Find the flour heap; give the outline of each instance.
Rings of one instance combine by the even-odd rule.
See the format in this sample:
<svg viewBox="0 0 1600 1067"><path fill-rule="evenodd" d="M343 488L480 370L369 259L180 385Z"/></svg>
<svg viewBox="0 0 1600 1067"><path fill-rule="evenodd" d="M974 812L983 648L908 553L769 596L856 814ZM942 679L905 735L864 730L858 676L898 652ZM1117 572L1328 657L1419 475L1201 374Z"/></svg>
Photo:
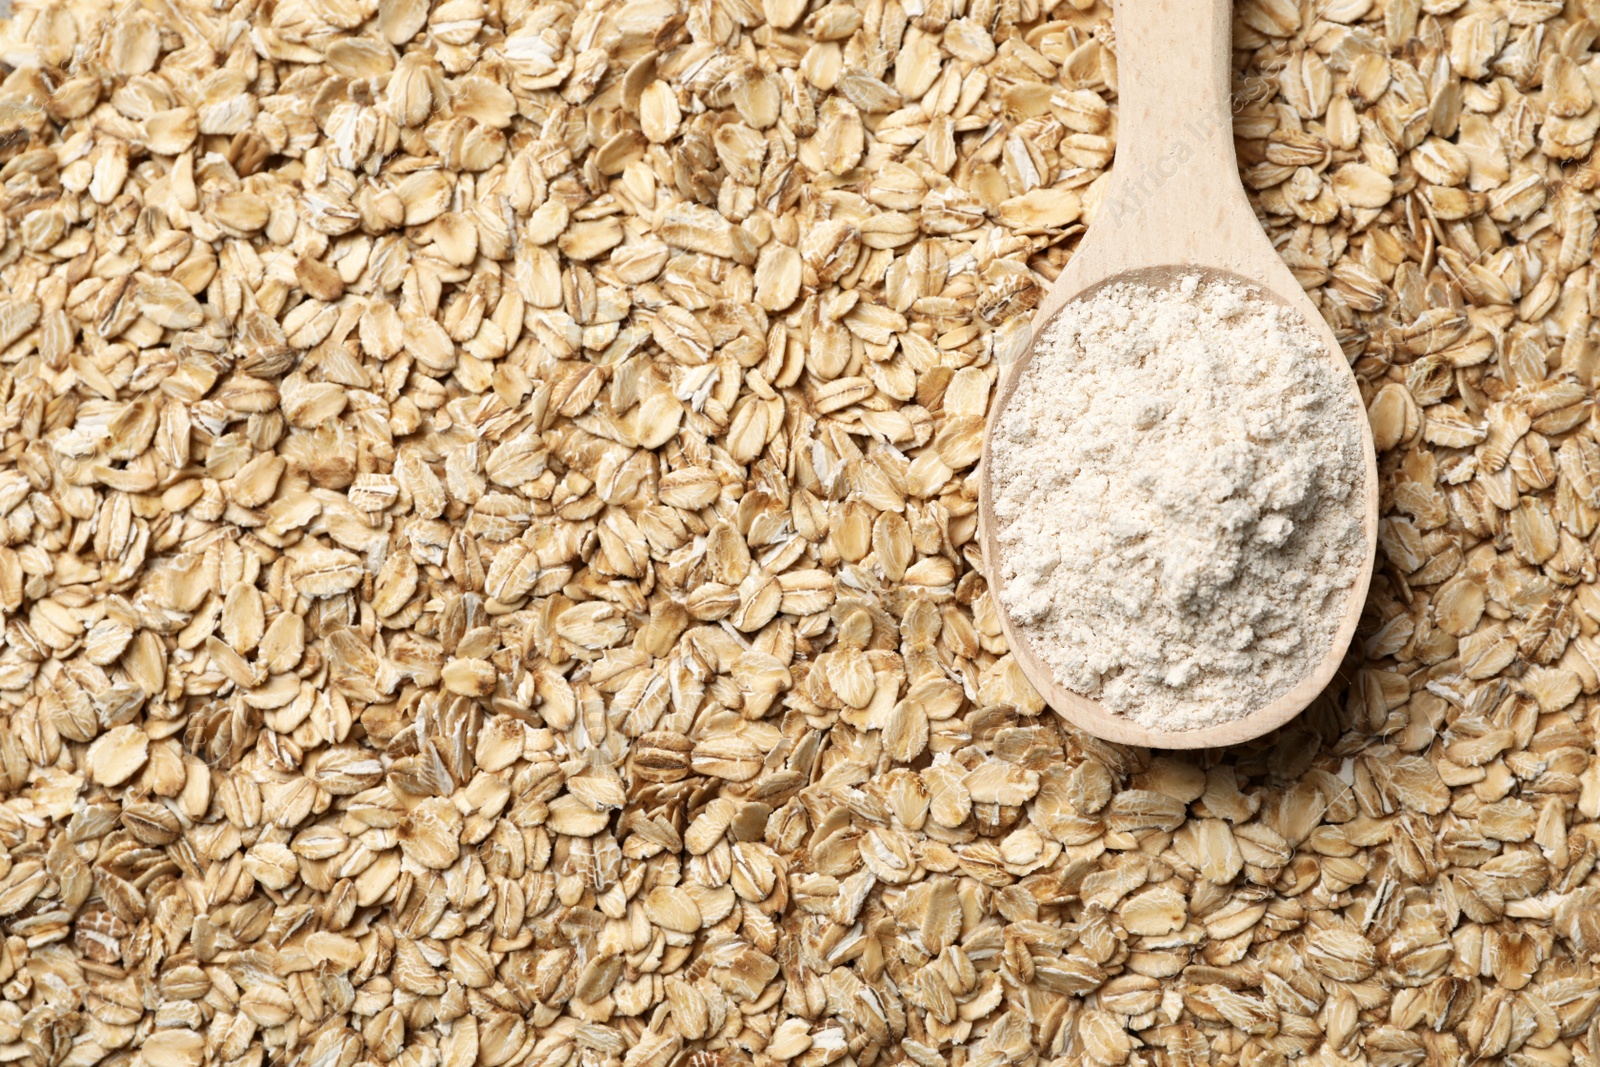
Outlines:
<svg viewBox="0 0 1600 1067"><path fill-rule="evenodd" d="M1001 555L1001 600L1029 643L1063 685L1148 728L1195 729L1243 717L1285 693L1327 654L1366 551L1361 523L1364 416L1302 317L1240 284L1188 276L1167 289L1120 283L1067 306L1048 329L1000 419L992 449L992 503Z"/></svg>

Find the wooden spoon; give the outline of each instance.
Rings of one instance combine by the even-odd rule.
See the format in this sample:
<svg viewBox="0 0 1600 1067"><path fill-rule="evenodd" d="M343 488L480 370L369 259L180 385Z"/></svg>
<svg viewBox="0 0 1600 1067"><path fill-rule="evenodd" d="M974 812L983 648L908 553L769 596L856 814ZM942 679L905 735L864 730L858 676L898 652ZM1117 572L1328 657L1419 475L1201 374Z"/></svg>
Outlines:
<svg viewBox="0 0 1600 1067"><path fill-rule="evenodd" d="M1353 418L1364 409L1354 377L1332 332L1276 252L1249 205L1237 172L1230 102L1230 5L1228 0L1118 0L1114 10L1119 106L1115 163L1101 207L1076 252L1035 313L1032 345L1002 375L989 415L980 476L979 533L986 573L1003 632L1023 673L1049 704L1072 725L1109 741L1160 748L1204 748L1240 743L1271 731L1298 715L1331 681L1355 631L1370 580L1377 537L1377 473L1370 431L1360 426L1366 480L1359 499L1367 550L1357 579L1346 594L1342 620L1328 654L1287 693L1243 718L1200 729L1168 732L1143 726L1061 686L1006 612L998 594L1002 587L1001 550L995 535L990 454L998 422L1032 358L1039 336L1062 306L1110 283L1129 281L1163 288L1185 274L1244 282L1298 313L1325 343L1326 357L1347 385Z"/></svg>

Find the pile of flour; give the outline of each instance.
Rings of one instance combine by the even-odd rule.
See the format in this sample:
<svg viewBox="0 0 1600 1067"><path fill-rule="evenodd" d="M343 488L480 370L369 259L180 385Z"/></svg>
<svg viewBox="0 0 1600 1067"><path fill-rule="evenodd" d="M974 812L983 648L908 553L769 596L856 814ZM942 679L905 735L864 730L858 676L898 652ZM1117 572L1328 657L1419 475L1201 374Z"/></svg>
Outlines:
<svg viewBox="0 0 1600 1067"><path fill-rule="evenodd" d="M1049 327L997 426L990 478L1001 560L1001 601L1061 684L1148 728L1197 729L1242 717L1285 693L1327 654L1366 550L1361 524L1363 417L1303 319L1242 285L1187 276L1168 289L1120 283L1067 306Z"/></svg>

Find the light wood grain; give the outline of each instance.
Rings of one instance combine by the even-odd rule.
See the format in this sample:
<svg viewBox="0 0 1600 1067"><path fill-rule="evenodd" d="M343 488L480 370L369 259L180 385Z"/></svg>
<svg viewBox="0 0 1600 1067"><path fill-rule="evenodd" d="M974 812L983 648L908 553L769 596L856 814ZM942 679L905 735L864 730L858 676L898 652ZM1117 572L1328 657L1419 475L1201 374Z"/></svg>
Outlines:
<svg viewBox="0 0 1600 1067"><path fill-rule="evenodd" d="M1268 298L1297 311L1323 340L1327 359L1337 367L1358 407L1359 389L1334 335L1269 242L1249 205L1236 170L1229 88L1230 5L1227 0L1121 0L1114 11L1119 97L1118 145L1107 194L1080 247L1038 308L1033 323L1033 343L1063 305L1119 280L1165 286L1184 273L1245 282ZM1355 631L1370 581L1377 539L1377 472L1371 436L1362 425L1365 478L1360 504L1367 552L1329 654L1291 691L1246 717L1202 729L1172 732L1143 727L1056 683L1051 672L1006 613L998 595L1002 588L1001 555L993 526L990 450L996 425L1035 352L1032 348L1004 370L989 414L980 479L980 540L988 579L1005 636L1024 674L1051 706L1074 726L1110 741L1160 748L1205 748L1241 743L1269 732L1296 717L1331 681Z"/></svg>

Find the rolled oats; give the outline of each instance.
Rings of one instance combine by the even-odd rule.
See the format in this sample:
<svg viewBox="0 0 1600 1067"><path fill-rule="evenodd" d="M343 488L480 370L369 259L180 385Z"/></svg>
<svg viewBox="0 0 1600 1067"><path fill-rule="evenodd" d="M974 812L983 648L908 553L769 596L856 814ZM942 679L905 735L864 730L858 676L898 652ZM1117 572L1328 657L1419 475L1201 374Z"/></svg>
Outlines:
<svg viewBox="0 0 1600 1067"><path fill-rule="evenodd" d="M1597 1056L1600 764L1594 755L1600 438L1594 428L1595 12L1581 3L1249 0L1235 10L1236 145L1262 221L1351 356L1381 454L1383 559L1342 681L1276 737L1238 750L1164 759L1066 732L1011 662L975 562L975 462L995 377L1027 340L1027 317L1100 204L1116 138L1115 41L1103 1L440 2L107 5L16 0L0 86L0 614L0 1059L33 1064L382 1063L468 1067L1068 1064L1591 1062Z"/></svg>

